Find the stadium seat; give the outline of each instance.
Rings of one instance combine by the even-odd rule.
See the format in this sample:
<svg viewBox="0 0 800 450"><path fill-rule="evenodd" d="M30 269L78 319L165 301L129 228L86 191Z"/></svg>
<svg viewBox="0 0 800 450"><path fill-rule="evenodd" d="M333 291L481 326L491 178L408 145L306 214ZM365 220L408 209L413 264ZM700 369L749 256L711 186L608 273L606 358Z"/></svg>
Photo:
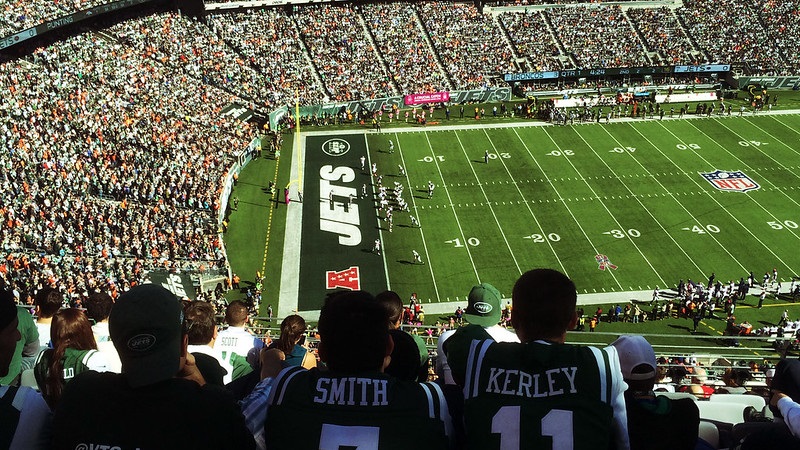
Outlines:
<svg viewBox="0 0 800 450"><path fill-rule="evenodd" d="M717 450L719 447L719 431L716 425L710 422L701 420L699 423L698 434L698 438L702 440L704 444L708 444L702 447L699 442L697 448L706 448Z"/></svg>
<svg viewBox="0 0 800 450"><path fill-rule="evenodd" d="M750 405L743 403L717 402L704 401L698 401L697 403L701 419L705 419L717 421L730 424L736 424L744 422L743 410Z"/></svg>
<svg viewBox="0 0 800 450"><path fill-rule="evenodd" d="M741 403L752 406L757 410L762 410L766 404L766 402L764 398L758 395L742 394L712 394L709 399L709 401L714 402L737 403Z"/></svg>
<svg viewBox="0 0 800 450"><path fill-rule="evenodd" d="M697 401L697 397L693 394L689 392L656 392L656 395L664 396L674 400L680 399L687 398Z"/></svg>

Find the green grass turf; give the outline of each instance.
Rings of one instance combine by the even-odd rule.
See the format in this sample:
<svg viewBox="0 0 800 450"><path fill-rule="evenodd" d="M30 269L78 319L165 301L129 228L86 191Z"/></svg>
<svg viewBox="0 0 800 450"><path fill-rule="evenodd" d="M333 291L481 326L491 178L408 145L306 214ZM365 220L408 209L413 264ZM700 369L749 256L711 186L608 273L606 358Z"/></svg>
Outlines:
<svg viewBox="0 0 800 450"><path fill-rule="evenodd" d="M798 116L758 116L573 126L390 133L369 136L370 151L387 147L387 138L397 140L396 153L372 153L379 167L394 173L398 164L405 164L413 200L408 199L423 228L403 228L384 236L391 287L401 293L417 291L424 300L451 301L466 294L466 287L485 281L495 284L506 296L519 274L533 267L552 267L563 271L576 281L579 293L634 291L675 286L678 279L705 280L712 271L723 281L745 277L751 269L758 276L777 266L784 283L800 271L797 245L800 238L800 182L800 137ZM718 170L741 170L762 187L745 193L719 191L698 173ZM403 264L413 248L423 255L426 266ZM598 270L597 254L606 255L617 269ZM428 180L437 185L433 199L426 198ZM396 223L407 223L406 215L397 214ZM489 164L483 162L485 149L491 153Z"/></svg>
<svg viewBox="0 0 800 450"><path fill-rule="evenodd" d="M470 286L479 281L492 282L507 296L519 273L533 267L554 267L571 275L582 293L625 291L675 285L680 278L704 281L713 270L720 280L737 279L753 269L757 278L772 267L778 267L785 286L800 268L797 252L800 195L797 171L800 165L800 117L794 115L737 117L733 117L575 126L441 131L422 129L418 132L369 134L370 157L387 173L394 173L398 164L404 164L409 177L405 196L424 227L415 229L399 226L408 222L407 214L396 214L394 234L383 233L391 288L404 295L413 291L432 301L463 300ZM243 172L234 194L240 197L239 211L233 212L226 242L232 267L247 281L266 266L264 304L277 304L285 213L282 202L276 210L261 190L276 173L275 160L257 160ZM718 191L697 174L719 169L743 171L761 185L761 189L744 193ZM640 324L602 324L598 331L688 335L689 319ZM746 307L756 301L751 296L737 312L738 321L749 320L756 328L776 322L784 306L782 299L768 299L763 310ZM289 184L289 144L277 169L278 186ZM718 335L725 323L711 319L701 324L700 334ZM600 271L594 257L598 253L607 255L617 269ZM412 247L421 253L426 265L407 265ZM265 264L264 249L270 207L274 209ZM397 151L392 155L377 150L385 149L389 138L395 139ZM437 184L434 199L427 199L427 180ZM484 149L494 156L487 165L483 163ZM754 355L763 350L764 343L753 343ZM793 97L781 94L781 103L788 106ZM800 309L791 304L792 317L800 316ZM429 314L430 322L440 317Z"/></svg>

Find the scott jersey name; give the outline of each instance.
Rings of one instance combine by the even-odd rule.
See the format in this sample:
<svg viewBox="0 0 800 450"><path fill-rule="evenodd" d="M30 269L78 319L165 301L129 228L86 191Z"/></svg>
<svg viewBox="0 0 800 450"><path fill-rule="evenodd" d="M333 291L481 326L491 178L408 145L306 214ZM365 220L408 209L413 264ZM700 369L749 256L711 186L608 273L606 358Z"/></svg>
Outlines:
<svg viewBox="0 0 800 450"><path fill-rule="evenodd" d="M388 406L388 380L357 377L335 378L326 378L324 377L317 380L316 389L317 393L313 399L315 403L334 405L384 406Z"/></svg>
<svg viewBox="0 0 800 450"><path fill-rule="evenodd" d="M497 394L519 396L533 398L549 397L569 393L576 393L575 378L577 371L577 366L556 368L539 373L529 373L524 371L491 367L488 378L485 392Z"/></svg>

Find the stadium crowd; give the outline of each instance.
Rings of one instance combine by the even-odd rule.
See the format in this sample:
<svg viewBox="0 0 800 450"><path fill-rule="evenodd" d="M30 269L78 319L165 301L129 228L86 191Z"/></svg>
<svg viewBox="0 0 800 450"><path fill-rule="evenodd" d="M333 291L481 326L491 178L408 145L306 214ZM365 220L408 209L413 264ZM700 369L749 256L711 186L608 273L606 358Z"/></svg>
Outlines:
<svg viewBox="0 0 800 450"><path fill-rule="evenodd" d="M641 43L619 5L609 6L603 5L597 6L593 5L547 9L545 14L552 25L555 35L563 44L566 50L573 58L577 67L583 68L606 67L635 67L648 65L648 61Z"/></svg>
<svg viewBox="0 0 800 450"><path fill-rule="evenodd" d="M520 13L505 12L499 15L499 21L503 25L520 56L528 59L531 63L533 71L546 71L561 70L564 66L559 59L560 51L558 45L549 33L543 33L547 28L547 24L542 13L538 11Z"/></svg>
<svg viewBox="0 0 800 450"><path fill-rule="evenodd" d="M636 30L640 32L649 51L657 53L659 58L658 63L662 65L688 65L697 64L702 61L689 52L693 47L673 12L670 8L666 7L658 8L630 8L626 12Z"/></svg>
<svg viewBox="0 0 800 450"><path fill-rule="evenodd" d="M456 89L470 89L488 87L498 84L498 78L504 74L515 71L514 56L506 38L497 22L489 15L479 13L473 4L449 4L442 2L425 2L417 5L426 30L440 59L451 78Z"/></svg>
<svg viewBox="0 0 800 450"><path fill-rule="evenodd" d="M0 7L0 37L8 36L15 33L76 12L96 6L108 3L108 0L84 0L62 1L34 0L18 0L4 2Z"/></svg>
<svg viewBox="0 0 800 450"><path fill-rule="evenodd" d="M156 267L177 270L225 265L215 224L223 178L233 161L233 153L245 147L253 135L248 125L219 117L220 108L235 98L207 84L199 84L151 58L140 56L138 49L85 34L40 49L27 59L3 64L2 81L9 88L0 92L0 131L3 196L0 205L4 265L0 277L25 295L40 287L57 284L77 297L97 289L116 290L141 280L146 270ZM209 102L212 97L223 102Z"/></svg>
<svg viewBox="0 0 800 450"><path fill-rule="evenodd" d="M268 9L235 14L216 14L207 17L209 26L219 34L225 42L242 54L256 67L266 86L267 96L264 103L269 107L293 104L297 95L301 104L308 105L331 100L318 82L310 59L303 50L297 29L292 19L282 9Z"/></svg>
<svg viewBox="0 0 800 450"><path fill-rule="evenodd" d="M541 413L508 417L506 433L537 423L541 416L564 410L576 424L527 434L523 448L534 448L545 439L569 439L588 449L599 445L620 449L760 448L766 435L773 448L794 448L800 434L800 361L784 359L775 365L683 356L659 356L645 337L626 333L603 349L566 343L566 333L580 324L575 285L565 275L551 269L534 269L520 276L513 289L511 302L506 304L498 290L486 282L471 288L466 307L455 312L463 326L440 335L435 360L431 361L422 338L398 329L407 310L418 311L413 298L407 309L397 293L386 291L374 296L362 291L342 291L326 298L316 330L310 330L300 315L284 317L276 340L266 343L249 326L246 306L240 301L231 302L224 312L224 325L217 324L213 307L204 301L184 302L159 285L143 284L125 288L116 301L94 294L87 302L87 311L62 307L64 293L47 287L36 291L33 309L16 307L12 291L0 289L0 412L16 426L0 428L0 441L6 449L73 449L85 442L101 442L122 447L154 448L164 446L217 449L314 448L331 440L352 444L353 427L380 429L380 434L365 436L381 449L408 448L403 437L412 424L421 449L496 449L497 415L514 408ZM197 420L211 420L214 426L197 428ZM334 427L343 427L345 435L329 434ZM302 436L291 426L303 422ZM91 402L97 395L114 401ZM502 327L510 320L514 333ZM157 425L169 421L169 431ZM134 418L141 427L129 427ZM116 357L122 365L109 364ZM307 344L313 334L315 346Z"/></svg>

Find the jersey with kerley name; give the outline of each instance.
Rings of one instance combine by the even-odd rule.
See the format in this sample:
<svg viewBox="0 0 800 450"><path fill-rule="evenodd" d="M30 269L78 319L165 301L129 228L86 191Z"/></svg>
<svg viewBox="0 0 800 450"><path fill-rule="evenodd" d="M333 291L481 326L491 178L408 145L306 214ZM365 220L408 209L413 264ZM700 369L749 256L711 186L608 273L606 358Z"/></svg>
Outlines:
<svg viewBox="0 0 800 450"><path fill-rule="evenodd" d="M537 341L524 344L495 342L488 340L470 340L465 364L450 361L466 369L458 376L463 377L464 417L468 448L486 450L550 449L554 450L628 448L627 425L623 394L626 386L621 377L616 353L612 350Z"/></svg>
<svg viewBox="0 0 800 450"><path fill-rule="evenodd" d="M305 370L299 367L290 367L282 371L275 381L269 398L265 428L267 449L299 448L337 449L352 447L361 449L384 450L402 449L439 450L448 448L451 425L447 405L439 387L433 383L418 383L400 380L378 372L368 374L348 375L336 374L318 369Z"/></svg>

